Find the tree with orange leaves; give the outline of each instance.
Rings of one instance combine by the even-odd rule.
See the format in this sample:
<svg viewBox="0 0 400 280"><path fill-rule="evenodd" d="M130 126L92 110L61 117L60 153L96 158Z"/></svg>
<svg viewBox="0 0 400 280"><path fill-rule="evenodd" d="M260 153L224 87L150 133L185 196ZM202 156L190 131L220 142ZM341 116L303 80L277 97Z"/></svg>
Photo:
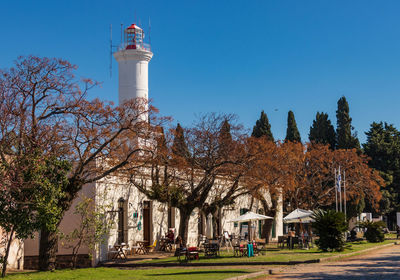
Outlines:
<svg viewBox="0 0 400 280"><path fill-rule="evenodd" d="M341 168L341 170L346 172L346 200L353 203L358 203L360 199L365 197L370 200L374 207L378 207L378 203L381 197L380 188L384 185L382 179L377 172L368 167L366 157L358 154L355 149L341 150L332 151L327 145L316 144L310 145L305 146L303 151L298 150L298 155L293 159L300 159L298 163L294 160L290 161L292 165L291 170L294 174L295 178L295 187L292 191L286 192L286 201L290 201L291 205L295 208L314 209L333 205L335 202L335 185L334 170Z"/></svg>
<svg viewBox="0 0 400 280"><path fill-rule="evenodd" d="M270 140L269 137L262 137L258 138L252 137L247 140L247 146L251 154L255 155L254 159L251 163L248 175L244 181L244 183L249 189L252 195L260 201L263 206L265 215L274 217L277 211L283 195L286 191L290 189L293 184L293 177L290 173L289 165L291 156L287 154L288 150L283 149L282 146L287 144L277 143ZM262 235L267 237L266 240L269 240L269 235L272 225L272 221L265 221Z"/></svg>
<svg viewBox="0 0 400 280"><path fill-rule="evenodd" d="M40 155L44 158L53 158L69 161L72 167L67 177L67 183L59 188L63 195L53 201L51 207L55 207L62 213L68 210L83 185L97 181L116 172L135 168L143 164L144 154L154 147L141 145L131 139L151 139L153 134L149 124L143 121L143 114L149 114L153 124L157 126L158 118L153 114L156 110L147 104L146 100L131 100L118 107L98 99L88 100L87 91L97 84L89 79L77 79L74 73L77 67L64 60L30 56L18 58L13 68L0 72L0 164L4 171L21 176L16 160L22 155L28 158L32 155ZM55 268L55 258L57 247L57 230L42 227L40 236L39 265L41 270L51 270ZM26 183L20 191L29 190L30 185ZM16 186L3 182L8 188ZM57 227L61 218L54 220ZM4 196L0 192L0 200Z"/></svg>
<svg viewBox="0 0 400 280"><path fill-rule="evenodd" d="M191 214L196 208L204 212L213 213L223 206L233 204L236 197L249 192L242 182L246 175L252 155L246 150L245 143L246 136L243 134L242 127L231 123L232 116L221 114L207 114L200 117L192 127L183 129L180 125L165 136L161 132L159 135L157 152L146 162L151 162L147 168L149 172L144 172L145 168L131 173L131 183L150 198L180 209L179 235L182 239L183 244L187 244L189 219ZM229 121L229 130L226 122Z"/></svg>
<svg viewBox="0 0 400 280"><path fill-rule="evenodd" d="M365 196L377 207L381 196L379 190L383 183L382 179L377 172L368 167L366 157L358 154L356 150L340 150L332 151L328 145L316 144L309 144L305 145L288 141L284 143L275 143L266 139L256 139L252 138L250 147L257 152L257 160L252 167L250 174L251 180L246 181L253 189L252 193L262 202L267 215L275 216L279 201L283 200L284 204L291 205L291 209L299 208L308 209L314 209L333 206L335 202L335 188L334 169L340 166L342 170L346 170L346 181L347 201L356 203ZM269 232L268 226L265 231Z"/></svg>

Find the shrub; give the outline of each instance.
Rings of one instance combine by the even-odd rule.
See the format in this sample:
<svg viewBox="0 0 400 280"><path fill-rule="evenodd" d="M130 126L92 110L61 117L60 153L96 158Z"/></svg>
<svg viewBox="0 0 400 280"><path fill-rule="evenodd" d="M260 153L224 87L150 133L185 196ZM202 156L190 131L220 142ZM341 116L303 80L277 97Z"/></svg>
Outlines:
<svg viewBox="0 0 400 280"><path fill-rule="evenodd" d="M343 251L345 242L344 234L348 227L345 217L343 213L330 210L326 211L318 210L314 212L313 218L316 221L312 224L315 232L319 238L316 243L319 248L323 251Z"/></svg>
<svg viewBox="0 0 400 280"><path fill-rule="evenodd" d="M384 230L383 230L386 226L384 222L382 221L375 222L368 221L360 223L360 226L366 229L366 231L364 235L368 242L376 243L377 242L383 242L384 240Z"/></svg>

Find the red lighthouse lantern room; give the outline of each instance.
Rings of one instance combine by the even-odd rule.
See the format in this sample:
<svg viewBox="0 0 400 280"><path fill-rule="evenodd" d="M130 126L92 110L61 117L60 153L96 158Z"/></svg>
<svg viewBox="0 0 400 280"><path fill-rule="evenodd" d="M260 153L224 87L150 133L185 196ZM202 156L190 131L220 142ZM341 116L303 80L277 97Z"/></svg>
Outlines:
<svg viewBox="0 0 400 280"><path fill-rule="evenodd" d="M132 24L132 25L125 29L124 37L125 41L126 49L144 49L143 41L144 37L144 33L142 29L135 24Z"/></svg>

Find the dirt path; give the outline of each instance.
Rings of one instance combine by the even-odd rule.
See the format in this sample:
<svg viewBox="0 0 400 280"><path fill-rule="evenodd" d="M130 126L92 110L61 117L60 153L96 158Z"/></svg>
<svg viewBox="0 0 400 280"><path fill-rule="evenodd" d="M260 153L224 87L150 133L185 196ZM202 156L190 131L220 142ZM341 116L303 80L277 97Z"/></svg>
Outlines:
<svg viewBox="0 0 400 280"><path fill-rule="evenodd" d="M286 267L275 270L277 274L263 279L277 279L281 280L304 279L316 280L319 279L329 279L349 280L362 279L369 280L376 279L395 280L400 280L400 245L395 245L378 250L369 252L365 254L352 257L345 260L315 264L303 265L299 265L292 267Z"/></svg>

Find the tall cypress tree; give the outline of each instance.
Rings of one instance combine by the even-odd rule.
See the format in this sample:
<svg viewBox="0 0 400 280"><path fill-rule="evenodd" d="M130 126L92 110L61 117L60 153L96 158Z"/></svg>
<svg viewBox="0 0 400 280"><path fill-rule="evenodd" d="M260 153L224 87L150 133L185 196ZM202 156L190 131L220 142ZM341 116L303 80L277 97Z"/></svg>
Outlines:
<svg viewBox="0 0 400 280"><path fill-rule="evenodd" d="M189 155L188 147L187 146L184 135L184 131L180 124L178 123L176 128L172 147L172 152L176 155L187 158Z"/></svg>
<svg viewBox="0 0 400 280"><path fill-rule="evenodd" d="M289 111L288 114L287 125L287 129L285 141L300 142L301 142L301 139L299 131L295 120L294 113L291 111Z"/></svg>
<svg viewBox="0 0 400 280"><path fill-rule="evenodd" d="M313 120L313 124L310 128L309 136L309 140L312 142L322 144L329 144L331 149L335 149L336 143L336 134L333 126L328 118L328 114L321 112L317 112L315 120Z"/></svg>
<svg viewBox="0 0 400 280"><path fill-rule="evenodd" d="M232 143L231 126L228 121L228 120L225 119L222 123L220 128L219 135L219 150L218 148L219 153L224 159L228 159L230 152L231 154Z"/></svg>
<svg viewBox="0 0 400 280"><path fill-rule="evenodd" d="M336 112L337 122L337 128L336 132L337 138L337 144L336 149L351 149L353 148L360 149L360 145L359 141L356 136L357 135L352 134L352 130L354 129L351 124L352 119L350 118L349 111L349 106L346 99L343 95L338 101L338 108Z"/></svg>
<svg viewBox="0 0 400 280"><path fill-rule="evenodd" d="M159 157L167 157L168 151L167 143L164 132L164 128L161 126L157 127L158 131L156 132L158 132L156 140L157 142L157 153Z"/></svg>
<svg viewBox="0 0 400 280"><path fill-rule="evenodd" d="M269 140L274 141L274 138L271 131L271 126L268 119L267 115L262 110L260 117L260 119L256 121L256 125L253 128L252 136L258 138L264 136L266 136Z"/></svg>
<svg viewBox="0 0 400 280"><path fill-rule="evenodd" d="M228 143L232 141L231 129L231 125L229 124L228 120L224 120L221 125L220 132L219 131L220 142L223 143Z"/></svg>

